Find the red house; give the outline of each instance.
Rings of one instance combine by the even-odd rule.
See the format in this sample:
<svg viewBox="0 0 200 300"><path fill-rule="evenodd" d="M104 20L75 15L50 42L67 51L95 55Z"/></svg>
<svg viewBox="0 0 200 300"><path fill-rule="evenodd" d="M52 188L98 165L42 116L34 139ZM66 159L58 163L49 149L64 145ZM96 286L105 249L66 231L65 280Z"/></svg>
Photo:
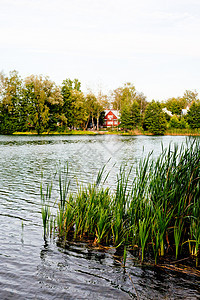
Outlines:
<svg viewBox="0 0 200 300"><path fill-rule="evenodd" d="M105 110L104 125L104 127L115 127L119 125L120 124L119 117L119 111L117 110Z"/></svg>

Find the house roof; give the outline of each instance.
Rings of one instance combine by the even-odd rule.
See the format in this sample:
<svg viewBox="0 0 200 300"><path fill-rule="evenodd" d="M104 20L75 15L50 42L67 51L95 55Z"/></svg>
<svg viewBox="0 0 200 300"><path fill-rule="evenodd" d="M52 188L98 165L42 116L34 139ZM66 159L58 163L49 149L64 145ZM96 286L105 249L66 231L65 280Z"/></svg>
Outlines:
<svg viewBox="0 0 200 300"><path fill-rule="evenodd" d="M169 116L173 116L172 112L166 109L168 108L165 107L162 109L164 113L168 114Z"/></svg>
<svg viewBox="0 0 200 300"><path fill-rule="evenodd" d="M188 105L184 110L183 108L181 114L184 115L186 115L188 112L190 108L189 107Z"/></svg>
<svg viewBox="0 0 200 300"><path fill-rule="evenodd" d="M120 117L120 113L119 110L115 110L109 109L111 110L105 110L105 116L110 112L112 112L118 119Z"/></svg>

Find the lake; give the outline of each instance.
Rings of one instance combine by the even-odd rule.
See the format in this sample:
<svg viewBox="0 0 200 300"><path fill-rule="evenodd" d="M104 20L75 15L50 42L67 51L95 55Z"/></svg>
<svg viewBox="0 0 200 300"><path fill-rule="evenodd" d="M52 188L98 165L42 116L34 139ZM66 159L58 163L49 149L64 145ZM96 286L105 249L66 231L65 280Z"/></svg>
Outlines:
<svg viewBox="0 0 200 300"><path fill-rule="evenodd" d="M135 288L140 299L200 299L200 278L179 274L150 267L140 267L132 259L131 254L128 255L127 268L135 287L114 256L116 254L114 249L103 251L92 249L84 243L68 243L65 248L61 248L54 239L44 243L41 213L40 187L42 174L44 183L49 182L59 168L63 169L68 163L70 184L70 190L75 193L77 188L95 180L100 169L105 165L105 174L109 173L105 185L115 189L117 174L121 165L126 165L127 169L133 166L133 174L138 161L152 151L155 158L161 151L171 143L172 147L176 144L180 145L186 143L186 137L180 136L165 136L161 137L145 136L127 136L111 135L83 136L66 136L62 135L56 136L0 136L0 271L0 299L136 299ZM58 196L58 188L55 184L53 192L52 207Z"/></svg>

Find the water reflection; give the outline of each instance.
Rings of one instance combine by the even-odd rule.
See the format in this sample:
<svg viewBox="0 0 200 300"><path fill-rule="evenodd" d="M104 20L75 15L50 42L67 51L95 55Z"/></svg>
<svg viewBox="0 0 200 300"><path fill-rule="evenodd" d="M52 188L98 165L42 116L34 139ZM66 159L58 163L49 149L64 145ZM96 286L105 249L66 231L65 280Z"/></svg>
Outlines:
<svg viewBox="0 0 200 300"><path fill-rule="evenodd" d="M49 249L45 248L42 251L43 269L40 267L40 277L42 271L44 277L56 281L60 281L70 288L70 291L74 293L79 297L77 293L81 293L79 289L81 287L83 294L82 299L91 299L97 295L102 299L136 299L136 290L140 299L198 299L199 295L199 279L193 278L197 281L191 282L191 277L180 274L178 275L168 271L164 272L157 268L153 267L140 267L134 266L134 261L131 261L130 253L126 272L116 260L112 249L108 250L103 253L98 250L88 248L88 245L82 243L70 244L68 243L65 248ZM54 276L49 274L49 268L54 271ZM131 281L129 276L131 276L132 282Z"/></svg>

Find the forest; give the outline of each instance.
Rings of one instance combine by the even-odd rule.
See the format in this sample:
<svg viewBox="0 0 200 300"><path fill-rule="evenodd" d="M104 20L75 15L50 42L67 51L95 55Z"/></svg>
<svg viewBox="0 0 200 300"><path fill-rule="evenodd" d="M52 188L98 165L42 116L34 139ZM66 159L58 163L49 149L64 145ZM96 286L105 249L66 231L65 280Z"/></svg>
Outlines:
<svg viewBox="0 0 200 300"><path fill-rule="evenodd" d="M68 132L71 130L103 130L104 111L110 109L118 110L120 113L120 123L117 130L127 132L137 129L141 132L162 135L168 130L198 130L200 127L200 101L196 90L192 91L188 90L184 92L183 96L170 98L166 100L155 101L153 100L149 102L144 94L136 90L134 84L128 82L105 95L100 89L96 94L90 90L86 93L81 92L81 82L77 79L64 79L60 87L47 76L37 75L31 75L23 79L15 69L7 75L2 72L0 74L0 134L11 134L15 132L34 132L38 134L56 132Z"/></svg>

